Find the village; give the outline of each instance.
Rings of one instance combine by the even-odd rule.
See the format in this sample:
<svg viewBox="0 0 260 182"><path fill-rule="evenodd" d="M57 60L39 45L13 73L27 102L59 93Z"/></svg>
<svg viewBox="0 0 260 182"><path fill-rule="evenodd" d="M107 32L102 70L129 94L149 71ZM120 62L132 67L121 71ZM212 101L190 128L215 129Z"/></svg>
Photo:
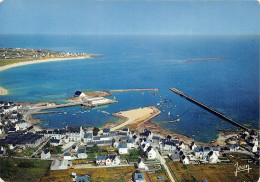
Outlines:
<svg viewBox="0 0 260 182"><path fill-rule="evenodd" d="M25 121L20 111L24 111L22 105L18 105L12 102L6 102L0 101L0 145L0 155L3 157L12 156L13 158L45 160L52 161L50 167L50 171L74 169L89 169L119 167L134 167L135 169L131 177L131 181L152 181L149 174L156 174L156 180L161 180L176 181L176 175L169 161L178 162L184 165L198 165L221 164L227 164L232 162L227 155L242 154L250 156L249 163L259 164L259 131L255 130L234 132L226 135L224 140L223 145L212 146L212 144L200 146L194 141L189 143L182 141L178 138L174 138L170 135L166 136L157 135L145 128L141 133L130 129L126 126L114 128L104 128L101 130L95 127L76 127L68 126L62 129L48 130L38 128ZM71 173L71 181L87 181L92 175L78 175L74 172ZM83 94L77 91L74 97L81 97ZM164 172L157 175L158 170Z"/></svg>

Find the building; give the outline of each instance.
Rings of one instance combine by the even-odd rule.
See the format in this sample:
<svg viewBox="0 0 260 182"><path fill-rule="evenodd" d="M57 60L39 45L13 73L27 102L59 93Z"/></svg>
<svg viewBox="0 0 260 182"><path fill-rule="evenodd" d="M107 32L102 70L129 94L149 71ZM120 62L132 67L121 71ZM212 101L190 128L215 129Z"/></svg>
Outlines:
<svg viewBox="0 0 260 182"><path fill-rule="evenodd" d="M73 164L67 160L62 159L60 160L61 159L57 159L53 161L52 160L51 167L50 169L53 170L65 170L69 167L67 166L71 166Z"/></svg>
<svg viewBox="0 0 260 182"><path fill-rule="evenodd" d="M133 172L133 181L136 182L145 182L145 179L144 174L137 170L134 174Z"/></svg>
<svg viewBox="0 0 260 182"><path fill-rule="evenodd" d="M84 176L77 176L76 178L76 182L88 182L88 176L86 175L82 175Z"/></svg>
<svg viewBox="0 0 260 182"><path fill-rule="evenodd" d="M127 143L119 143L118 148L119 155L120 154L128 154L128 152Z"/></svg>
<svg viewBox="0 0 260 182"><path fill-rule="evenodd" d="M81 138L82 140L84 136L84 132L82 128L83 127L66 127L66 135L70 143L72 140L73 142L77 141L80 142L81 140Z"/></svg>
<svg viewBox="0 0 260 182"><path fill-rule="evenodd" d="M229 147L230 151L235 151L239 150L239 146L236 142L236 144L234 144Z"/></svg>
<svg viewBox="0 0 260 182"><path fill-rule="evenodd" d="M72 159L71 154L72 153L64 153L64 160L71 160Z"/></svg>
<svg viewBox="0 0 260 182"><path fill-rule="evenodd" d="M195 141L192 141L191 146L190 144L190 149L193 150L198 146L195 144Z"/></svg>
<svg viewBox="0 0 260 182"><path fill-rule="evenodd" d="M82 98L87 96L83 93L84 92L79 91L77 91L74 93L74 97L79 97Z"/></svg>
<svg viewBox="0 0 260 182"><path fill-rule="evenodd" d="M42 150L41 157L42 161L43 159L47 159L51 157L50 151L51 150L47 149L43 151Z"/></svg>
<svg viewBox="0 0 260 182"><path fill-rule="evenodd" d="M97 156L96 159L96 165L105 165L106 163L106 161L107 157L105 156Z"/></svg>
<svg viewBox="0 0 260 182"><path fill-rule="evenodd" d="M28 127L28 123L24 120L21 120L16 122L16 127L17 125L18 130L24 130Z"/></svg>
<svg viewBox="0 0 260 182"><path fill-rule="evenodd" d="M146 151L145 153L146 157L146 158L151 160L156 158L156 151L151 147L153 146L149 146Z"/></svg>
<svg viewBox="0 0 260 182"><path fill-rule="evenodd" d="M77 153L77 157L80 158L87 158L86 149L86 147L79 147Z"/></svg>
<svg viewBox="0 0 260 182"><path fill-rule="evenodd" d="M142 157L141 159L140 157L137 162L137 165L138 169L143 170L147 170L148 168L143 161Z"/></svg>
<svg viewBox="0 0 260 182"><path fill-rule="evenodd" d="M185 164L189 164L190 163L188 157L186 155L182 155L181 158L180 158L182 163Z"/></svg>
<svg viewBox="0 0 260 182"><path fill-rule="evenodd" d="M120 161L120 157L116 155L111 155L113 156L108 156L106 159L105 165L106 164L107 166L111 166L120 165L121 159Z"/></svg>
<svg viewBox="0 0 260 182"><path fill-rule="evenodd" d="M218 157L215 152L211 151L208 153L208 159L209 163L217 163L218 159Z"/></svg>

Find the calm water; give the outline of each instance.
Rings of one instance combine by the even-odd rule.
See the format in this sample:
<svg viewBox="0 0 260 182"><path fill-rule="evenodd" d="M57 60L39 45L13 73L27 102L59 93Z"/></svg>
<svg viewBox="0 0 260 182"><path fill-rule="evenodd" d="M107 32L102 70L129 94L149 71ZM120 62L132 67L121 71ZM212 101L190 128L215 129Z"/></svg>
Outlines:
<svg viewBox="0 0 260 182"><path fill-rule="evenodd" d="M88 91L118 89L139 88L159 88L159 94L155 96L152 92L135 92L115 93L111 98L117 97L118 103L93 109L81 109L81 107L75 107L59 109L64 114L44 115L35 116L44 120L41 125L47 128L61 128L68 125L75 126L102 126L107 121L117 121L117 119L111 116L111 113L145 106L156 105L163 113L154 119L153 122L159 123L180 118L180 122L159 125L170 131L192 137L199 141L211 141L217 137L218 130L225 130L236 129L235 127L198 107L170 91L168 87L174 87L222 113L240 123L251 123L254 128L259 127L259 36L253 36L130 36L78 36L0 35L0 47L41 48L62 51L93 53L105 55L101 58L55 62L18 67L0 72L0 85L9 90L11 94L7 96L1 96L1 100L26 101L54 101L60 103L72 96L76 90ZM213 58L216 57L227 57L227 60L214 60L186 63L186 59ZM168 102L163 103L165 97Z"/></svg>

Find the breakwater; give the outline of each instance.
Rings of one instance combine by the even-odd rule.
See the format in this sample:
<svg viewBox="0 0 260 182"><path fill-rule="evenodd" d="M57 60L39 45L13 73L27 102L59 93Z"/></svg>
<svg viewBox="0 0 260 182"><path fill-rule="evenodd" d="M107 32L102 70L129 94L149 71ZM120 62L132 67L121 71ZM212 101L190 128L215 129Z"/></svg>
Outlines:
<svg viewBox="0 0 260 182"><path fill-rule="evenodd" d="M188 96L182 92L178 90L175 88L170 88L171 91L177 94L191 102L199 106L213 114L217 116L226 121L227 121L235 126L236 126L245 130L247 130L249 129L244 126L238 123L227 117L223 114L213 109L208 106L207 106L200 102Z"/></svg>
<svg viewBox="0 0 260 182"><path fill-rule="evenodd" d="M158 91L158 88L153 88L151 89L122 89L114 90L110 90L110 92L124 92L137 91Z"/></svg>

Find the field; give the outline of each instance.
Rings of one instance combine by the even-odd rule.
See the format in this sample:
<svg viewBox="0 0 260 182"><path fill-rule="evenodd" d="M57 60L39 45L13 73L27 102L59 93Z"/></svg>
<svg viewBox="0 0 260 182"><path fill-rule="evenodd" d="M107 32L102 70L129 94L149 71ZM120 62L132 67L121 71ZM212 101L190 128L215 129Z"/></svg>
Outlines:
<svg viewBox="0 0 260 182"><path fill-rule="evenodd" d="M37 179L41 178L48 174L51 161L32 160L14 159L7 158L3 158L1 159L0 160L0 177L7 181L18 182L33 182L37 181Z"/></svg>
<svg viewBox="0 0 260 182"><path fill-rule="evenodd" d="M135 172L135 168L132 166L128 166L130 167L125 167L105 168L100 168L80 169L72 169L56 171L51 171L49 176L45 177L38 181L45 182L50 182L48 181L57 182L71 182L71 178L72 179L70 175L74 172L78 175L91 175L91 182L115 182L130 181L133 173Z"/></svg>
<svg viewBox="0 0 260 182"><path fill-rule="evenodd" d="M169 161L169 165L171 166L175 173L179 181L185 182L186 181L202 181L206 179L210 182L221 182L226 181L224 182L243 181L257 181L259 178L259 168L256 164L250 163L250 168L252 168L249 173L245 172L247 171L239 172L237 177L235 177L234 172L235 172L235 168L234 164L230 164L200 165L183 165L182 163L178 162ZM240 159L244 159L249 157L245 155L232 155L233 157L228 156L234 163L239 162L239 165L249 164L242 160ZM173 177L175 177L173 173Z"/></svg>

